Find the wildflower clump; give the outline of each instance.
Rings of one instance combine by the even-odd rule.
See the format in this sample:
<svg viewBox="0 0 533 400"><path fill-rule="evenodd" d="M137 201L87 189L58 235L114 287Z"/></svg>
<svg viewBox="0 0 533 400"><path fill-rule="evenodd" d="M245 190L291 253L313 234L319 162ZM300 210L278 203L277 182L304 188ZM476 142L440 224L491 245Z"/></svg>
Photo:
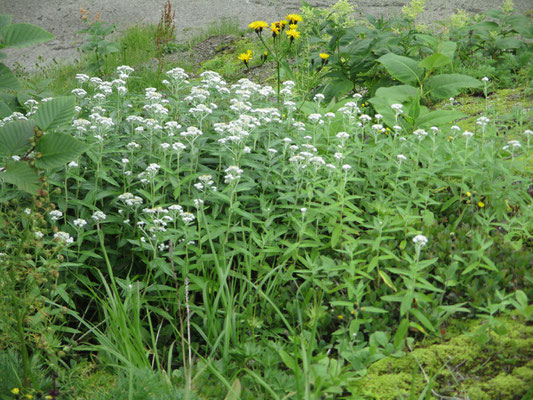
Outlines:
<svg viewBox="0 0 533 400"><path fill-rule="evenodd" d="M265 50L264 54L260 57L262 63L266 62L268 56L270 55L276 64L277 89L278 101L279 101L281 87L281 76L280 72L281 68L281 64L285 61L291 49L293 42L301 37L301 33L298 29L298 23L304 20L299 14L288 14L285 19L273 22L269 25L272 37L270 40L264 38L262 34L263 30L269 27L268 23L262 20L254 21L249 24L249 28L254 30L257 34ZM238 59L244 62L246 67L249 68L249 62L251 58L251 54L243 53L239 55ZM283 64L288 68L288 62ZM285 30L285 35L280 34ZM288 25L288 29L284 28Z"/></svg>

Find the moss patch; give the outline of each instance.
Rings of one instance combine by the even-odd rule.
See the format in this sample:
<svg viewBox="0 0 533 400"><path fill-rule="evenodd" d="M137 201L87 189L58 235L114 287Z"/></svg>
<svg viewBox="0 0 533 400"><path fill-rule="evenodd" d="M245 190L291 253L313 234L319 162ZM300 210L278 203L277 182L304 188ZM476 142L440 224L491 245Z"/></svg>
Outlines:
<svg viewBox="0 0 533 400"><path fill-rule="evenodd" d="M484 322L471 323L468 331L445 342L416 349L404 358L387 357L375 363L369 368L367 376L358 383L359 388L369 399L392 400L408 396L413 387L417 398L427 385L426 379L419 366L420 365L429 379L435 379L433 389L441 396L467 396L471 399L491 399L508 400L521 399L533 384L533 327L517 320L507 319L497 320L506 326L506 334L500 335L492 332ZM479 339L481 330L490 340L486 343ZM416 375L412 374L413 369L417 370Z"/></svg>

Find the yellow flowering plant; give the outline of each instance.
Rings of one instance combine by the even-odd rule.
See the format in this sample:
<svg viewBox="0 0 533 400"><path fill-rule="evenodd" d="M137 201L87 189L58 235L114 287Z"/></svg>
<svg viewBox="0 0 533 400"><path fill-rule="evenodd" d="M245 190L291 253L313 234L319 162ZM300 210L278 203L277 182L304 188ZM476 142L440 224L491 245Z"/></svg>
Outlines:
<svg viewBox="0 0 533 400"><path fill-rule="evenodd" d="M279 102L279 97L281 81L281 69L283 68L287 74L292 75L289 65L286 60L288 54L291 49L292 44L302 36L298 28L298 23L304 20L299 14L288 14L285 19L273 22L270 25L271 38L265 38L262 32L270 26L266 21L254 21L249 24L249 28L254 30L262 44L266 50L264 54L260 57L262 63L266 62L268 56L271 56L276 64L277 92L277 97ZM252 54L243 53L239 55L238 59L244 62L247 68ZM282 32L286 33L283 36Z"/></svg>

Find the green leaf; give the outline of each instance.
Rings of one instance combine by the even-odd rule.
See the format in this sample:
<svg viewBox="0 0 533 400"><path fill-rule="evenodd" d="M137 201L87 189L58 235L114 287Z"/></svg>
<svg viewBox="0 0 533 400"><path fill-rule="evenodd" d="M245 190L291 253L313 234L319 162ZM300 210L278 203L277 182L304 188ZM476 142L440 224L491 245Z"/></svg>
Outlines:
<svg viewBox="0 0 533 400"><path fill-rule="evenodd" d="M40 129L45 130L53 128L71 122L75 114L75 99L71 96L64 97L57 97L43 104L41 104L33 118Z"/></svg>
<svg viewBox="0 0 533 400"><path fill-rule="evenodd" d="M0 31L4 26L8 25L12 23L12 16L10 15L0 15Z"/></svg>
<svg viewBox="0 0 533 400"><path fill-rule="evenodd" d="M396 333L394 337L394 348L399 349L403 347L403 341L407 334L407 332L409 325L409 319L405 318L400 322L400 324Z"/></svg>
<svg viewBox="0 0 533 400"><path fill-rule="evenodd" d="M41 156L35 160L35 165L39 168L44 168L46 169L59 167L79 157L86 149L86 145L73 137L62 133L55 132L53 133L48 133L38 140L36 147L36 152L41 153Z"/></svg>
<svg viewBox="0 0 533 400"><path fill-rule="evenodd" d="M0 178L6 182L14 185L21 190L31 194L37 195L37 192L39 188L39 178L35 170L25 162L21 161L8 163L6 171L0 173Z"/></svg>
<svg viewBox="0 0 533 400"><path fill-rule="evenodd" d="M0 63L0 89L6 89L15 91L21 89L21 86L19 81L8 67L2 63Z"/></svg>
<svg viewBox="0 0 533 400"><path fill-rule="evenodd" d="M528 299L526 293L521 290L517 290L515 294L516 298L518 302L523 308L527 307L528 303Z"/></svg>
<svg viewBox="0 0 533 400"><path fill-rule="evenodd" d="M516 49L521 48L524 44L525 43L515 38L509 37L504 37L506 38L501 38L497 40L494 44L496 48L503 50L512 49Z"/></svg>
<svg viewBox="0 0 533 400"><path fill-rule="evenodd" d="M2 99L0 99L0 118L4 118L12 114L13 112L6 102Z"/></svg>
<svg viewBox="0 0 533 400"><path fill-rule="evenodd" d="M17 120L6 124L0 127L0 155L11 157L11 156L28 149L30 144L29 141L34 134L34 128L35 124L31 121L21 120Z"/></svg>
<svg viewBox="0 0 533 400"><path fill-rule="evenodd" d="M361 311L365 312L382 314L387 313L388 313L388 311L381 308L370 306L363 306L365 307L361 307Z"/></svg>
<svg viewBox="0 0 533 400"><path fill-rule="evenodd" d="M447 56L441 53L437 52L423 59L419 64L419 66L430 70L434 70L435 69L452 63L452 60Z"/></svg>
<svg viewBox="0 0 533 400"><path fill-rule="evenodd" d="M415 99L418 93L418 89L409 85L398 85L400 86L386 87L382 87L377 90L375 97L368 100L373 105L375 110L382 115L385 123L391 126L395 124L395 114L391 107L392 104L396 103L400 103L404 104Z"/></svg>
<svg viewBox="0 0 533 400"><path fill-rule="evenodd" d="M413 302L414 298L414 294L411 292L407 292L403 298L401 302L400 311L400 315L403 316L408 312L411 310L411 306Z"/></svg>
<svg viewBox="0 0 533 400"><path fill-rule="evenodd" d="M431 111L421 116L416 120L415 125L415 129L434 126L438 127L446 125L456 120L466 117L467 115L461 112L452 110L437 110L435 111Z"/></svg>
<svg viewBox="0 0 533 400"><path fill-rule="evenodd" d="M431 332L435 332L435 328L433 325L425 315L419 310L415 308L414 307L411 311L412 315L420 321L425 328Z"/></svg>
<svg viewBox="0 0 533 400"><path fill-rule="evenodd" d="M456 49L457 47L457 43L452 41L444 41L440 46L440 53L441 53L449 58L453 61L455 54Z"/></svg>
<svg viewBox="0 0 533 400"><path fill-rule="evenodd" d="M31 24L23 23L19 23L17 24L12 24L4 26L1 31L2 35L2 45L5 47L10 47L21 48L48 41L56 37L40 27Z"/></svg>
<svg viewBox="0 0 533 400"><path fill-rule="evenodd" d="M376 60L381 63L389 73L391 76L404 83L414 84L420 81L424 73L424 69L418 65L417 61L414 60L407 57L397 55L393 53L388 53Z"/></svg>
<svg viewBox="0 0 533 400"><path fill-rule="evenodd" d="M240 399L241 394L241 390L242 390L240 381L237 377L233 382L231 386L231 388L228 392L225 398L225 400L236 400Z"/></svg>
<svg viewBox="0 0 533 400"><path fill-rule="evenodd" d="M291 357L288 353L283 350L280 349L279 352L280 357L286 366L293 371L297 371L298 367L298 365L295 359Z"/></svg>
<svg viewBox="0 0 533 400"><path fill-rule="evenodd" d="M527 17L523 15L512 15L507 18L507 23L511 26L513 30L517 32L523 36L527 39L533 39L533 25Z"/></svg>
<svg viewBox="0 0 533 400"><path fill-rule="evenodd" d="M475 88L480 87L483 85L481 81L467 75L459 74L441 74L430 78L427 83L427 86L430 92L431 96L437 99L442 99L452 97L458 94L463 88Z"/></svg>

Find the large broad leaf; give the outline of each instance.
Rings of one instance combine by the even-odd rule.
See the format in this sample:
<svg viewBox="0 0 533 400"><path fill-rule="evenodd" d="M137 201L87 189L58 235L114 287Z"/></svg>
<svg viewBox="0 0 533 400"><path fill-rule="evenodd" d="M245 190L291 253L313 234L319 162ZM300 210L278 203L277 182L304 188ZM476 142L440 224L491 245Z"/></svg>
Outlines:
<svg viewBox="0 0 533 400"><path fill-rule="evenodd" d="M527 39L533 39L533 25L527 17L523 15L513 15L506 19L507 23L511 26L513 30L517 32L523 36Z"/></svg>
<svg viewBox="0 0 533 400"><path fill-rule="evenodd" d="M12 16L10 15L0 15L0 30L5 26L11 24L12 20Z"/></svg>
<svg viewBox="0 0 533 400"><path fill-rule="evenodd" d="M515 38L509 37L504 37L506 38L501 38L497 40L494 44L496 48L503 50L512 49L516 49L520 48L526 44L522 41Z"/></svg>
<svg viewBox="0 0 533 400"><path fill-rule="evenodd" d="M418 65L418 62L407 57L397 55L393 53L389 53L380 57L378 60L385 68L391 76L404 83L411 84L417 83L423 77L424 69Z"/></svg>
<svg viewBox="0 0 533 400"><path fill-rule="evenodd" d="M28 150L30 145L29 140L34 134L34 128L35 124L31 121L21 120L6 123L4 126L0 127L0 155L7 156L9 157L23 151Z"/></svg>
<svg viewBox="0 0 533 400"><path fill-rule="evenodd" d="M36 152L40 153L40 157L35 160L35 165L39 168L44 168L46 169L60 167L77 158L86 150L86 145L73 137L62 133L55 132L53 133L49 133L40 138L36 146Z"/></svg>
<svg viewBox="0 0 533 400"><path fill-rule="evenodd" d="M75 99L71 95L66 97L57 97L41 105L33 117L40 129L45 130L57 127L63 124L70 123L75 114Z"/></svg>
<svg viewBox="0 0 533 400"><path fill-rule="evenodd" d="M452 60L454 59L455 53L457 47L457 43L452 41L445 41L440 44L439 49L440 53L441 53L448 57Z"/></svg>
<svg viewBox="0 0 533 400"><path fill-rule="evenodd" d="M0 119L3 118L4 118L12 114L13 112L6 102L2 99L0 97Z"/></svg>
<svg viewBox="0 0 533 400"><path fill-rule="evenodd" d="M459 119L468 116L465 114L457 111L449 110L438 110L434 111L431 111L421 116L416 120L415 125L415 129L422 128L428 128L432 126L441 127L439 126L449 125L449 123Z"/></svg>
<svg viewBox="0 0 533 400"><path fill-rule="evenodd" d="M12 161L8 163L6 171L0 173L0 179L16 186L21 190L31 194L37 195L37 192L39 188L39 178L35 170L25 162L20 161L14 162Z"/></svg>
<svg viewBox="0 0 533 400"><path fill-rule="evenodd" d="M419 91L417 88L407 85L399 85L401 86L386 87L382 87L377 90L375 96L368 100L377 112L382 115L385 123L390 126L395 125L395 112L391 109L392 104L399 103L407 103L415 99Z"/></svg>
<svg viewBox="0 0 533 400"><path fill-rule="evenodd" d="M422 60L419 64L419 66L427 69L432 70L452 63L452 60L447 56L439 52L435 52Z"/></svg>
<svg viewBox="0 0 533 400"><path fill-rule="evenodd" d="M18 24L12 24L4 26L1 31L2 37L2 45L5 47L12 47L21 48L48 41L56 37L40 27L31 24L21 23Z"/></svg>
<svg viewBox="0 0 533 400"><path fill-rule="evenodd" d="M21 86L18 80L8 67L2 63L0 63L0 90L2 89L15 90L13 91L20 90Z"/></svg>
<svg viewBox="0 0 533 400"><path fill-rule="evenodd" d="M452 97L458 94L463 88L476 88L482 86L482 82L479 80L467 75L459 74L439 74L441 75L434 76L429 79L427 83L427 88L429 89L431 96L437 99L442 99Z"/></svg>

